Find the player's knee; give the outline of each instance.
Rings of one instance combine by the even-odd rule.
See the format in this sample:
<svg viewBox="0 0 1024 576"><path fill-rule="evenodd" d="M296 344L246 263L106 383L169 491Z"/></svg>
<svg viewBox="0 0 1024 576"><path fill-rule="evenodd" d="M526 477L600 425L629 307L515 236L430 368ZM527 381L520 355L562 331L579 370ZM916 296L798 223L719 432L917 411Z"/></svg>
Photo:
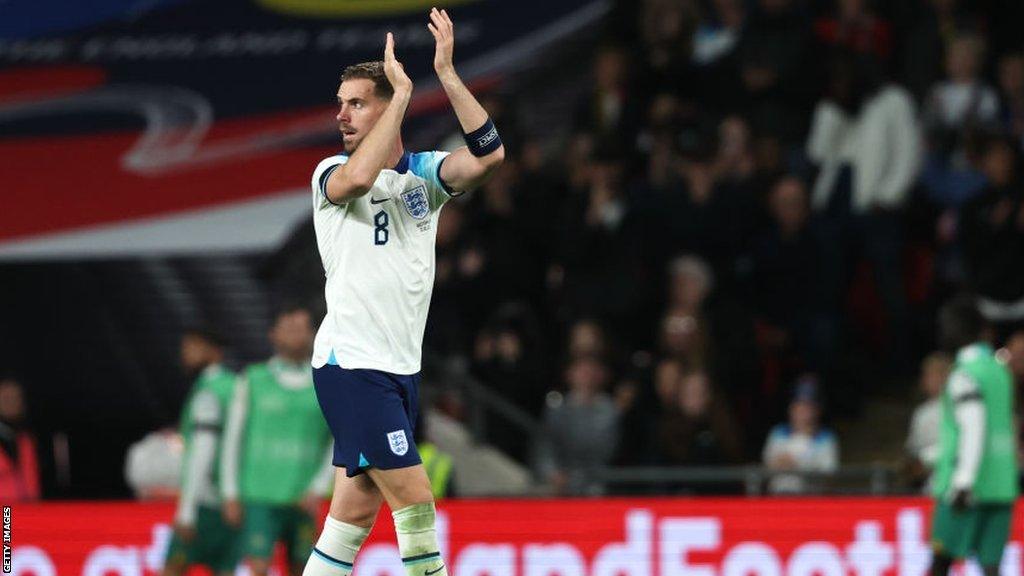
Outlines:
<svg viewBox="0 0 1024 576"><path fill-rule="evenodd" d="M377 514L379 507L369 508L371 507L359 507L345 506L331 509L329 514L331 518L344 523L362 527L367 527L372 526Z"/></svg>
<svg viewBox="0 0 1024 576"><path fill-rule="evenodd" d="M395 495L397 499L403 507L419 504L433 503L433 496L428 479L424 479L424 481L418 482L414 482L398 487Z"/></svg>

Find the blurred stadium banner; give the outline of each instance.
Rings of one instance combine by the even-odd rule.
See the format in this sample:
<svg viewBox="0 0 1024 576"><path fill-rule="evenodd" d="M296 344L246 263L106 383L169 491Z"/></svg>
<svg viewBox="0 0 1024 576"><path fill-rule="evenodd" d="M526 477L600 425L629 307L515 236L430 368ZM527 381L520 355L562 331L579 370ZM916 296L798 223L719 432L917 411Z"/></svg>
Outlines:
<svg viewBox="0 0 1024 576"><path fill-rule="evenodd" d="M0 191L5 208L0 213L0 259L45 259L270 249L279 244L298 221L309 215L309 177L318 160L339 150L333 103L339 75L346 64L380 58L386 30L396 33L398 54L418 89L409 114L412 118L446 110L447 104L432 74L433 40L426 26L426 13L432 5L453 7L458 25L457 61L464 78L476 88L492 85L536 51L597 20L608 8L606 1L531 2L388 0L222 0L214 8L198 0L98 0L79 3L56 0L7 0L0 21Z"/></svg>
<svg viewBox="0 0 1024 576"><path fill-rule="evenodd" d="M453 576L923 576L929 564L929 500L910 498L811 499L617 499L496 501L470 500L444 502L439 505L439 542ZM156 573L162 563L171 530L167 523L174 513L171 505L126 503L53 503L15 506L13 513L13 574L20 576L88 575L131 576ZM381 512L372 535L357 559L356 576L405 576L395 544L390 514ZM1017 510L1012 541L1004 556L1002 575L1021 575L1024 516Z"/></svg>

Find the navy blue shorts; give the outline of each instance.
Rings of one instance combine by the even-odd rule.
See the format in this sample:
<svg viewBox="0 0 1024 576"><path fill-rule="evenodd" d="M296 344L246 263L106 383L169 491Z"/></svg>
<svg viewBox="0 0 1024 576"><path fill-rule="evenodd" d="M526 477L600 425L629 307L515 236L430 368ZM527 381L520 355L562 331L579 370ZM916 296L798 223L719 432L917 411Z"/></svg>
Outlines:
<svg viewBox="0 0 1024 576"><path fill-rule="evenodd" d="M313 378L318 401L335 441L333 465L346 468L346 476L353 477L369 468L392 469L412 466L422 463L413 438L418 411L418 395L419 375L398 375L371 369L346 369L334 364L328 364L320 368L313 368Z"/></svg>

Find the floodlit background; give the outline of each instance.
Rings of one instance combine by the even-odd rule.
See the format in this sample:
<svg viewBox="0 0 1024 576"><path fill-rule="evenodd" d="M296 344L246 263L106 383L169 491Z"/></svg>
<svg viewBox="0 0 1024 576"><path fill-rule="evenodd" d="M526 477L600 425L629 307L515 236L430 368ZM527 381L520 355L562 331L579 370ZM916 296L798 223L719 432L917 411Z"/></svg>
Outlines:
<svg viewBox="0 0 1024 576"><path fill-rule="evenodd" d="M966 289L974 292L998 330L1018 383L1024 376L1024 207L1020 164L1024 139L1024 10L1015 1L691 0L514 2L468 0L445 3L456 24L456 67L499 126L509 159L488 186L445 206L437 238L437 275L424 349L425 435L453 457L456 495L636 495L810 493L916 494L924 487L937 436L936 401L949 361L936 353L933 316L940 302ZM434 43L426 27L428 2L325 0L93 0L14 0L0 4L0 371L0 446L9 462L37 470L37 490L15 477L3 499L172 497L177 473L174 427L190 385L179 362L179 338L186 327L211 326L225 336L234 369L270 355L266 335L276 308L297 303L323 315L323 273L313 236L308 186L316 163L340 149L333 104L340 72L349 63L379 58L387 30L417 89L402 133L410 150L447 149L460 144L458 126L430 69ZM144 478L132 473L126 456L133 445L149 457ZM815 446L790 459L795 429L811 431Z"/></svg>

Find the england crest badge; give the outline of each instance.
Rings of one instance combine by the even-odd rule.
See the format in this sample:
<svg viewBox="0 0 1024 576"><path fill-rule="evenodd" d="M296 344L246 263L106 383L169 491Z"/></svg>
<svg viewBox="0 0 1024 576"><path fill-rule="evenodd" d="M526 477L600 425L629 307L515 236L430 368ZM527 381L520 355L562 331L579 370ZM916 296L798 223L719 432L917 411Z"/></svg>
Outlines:
<svg viewBox="0 0 1024 576"><path fill-rule="evenodd" d="M401 198L407 211L413 218L418 220L426 217L429 212L429 204L426 193L426 189L424 185L419 185L412 189L401 193Z"/></svg>
<svg viewBox="0 0 1024 576"><path fill-rule="evenodd" d="M391 451L398 456L402 456L407 453L409 446L404 430L396 430L387 434L387 437Z"/></svg>

